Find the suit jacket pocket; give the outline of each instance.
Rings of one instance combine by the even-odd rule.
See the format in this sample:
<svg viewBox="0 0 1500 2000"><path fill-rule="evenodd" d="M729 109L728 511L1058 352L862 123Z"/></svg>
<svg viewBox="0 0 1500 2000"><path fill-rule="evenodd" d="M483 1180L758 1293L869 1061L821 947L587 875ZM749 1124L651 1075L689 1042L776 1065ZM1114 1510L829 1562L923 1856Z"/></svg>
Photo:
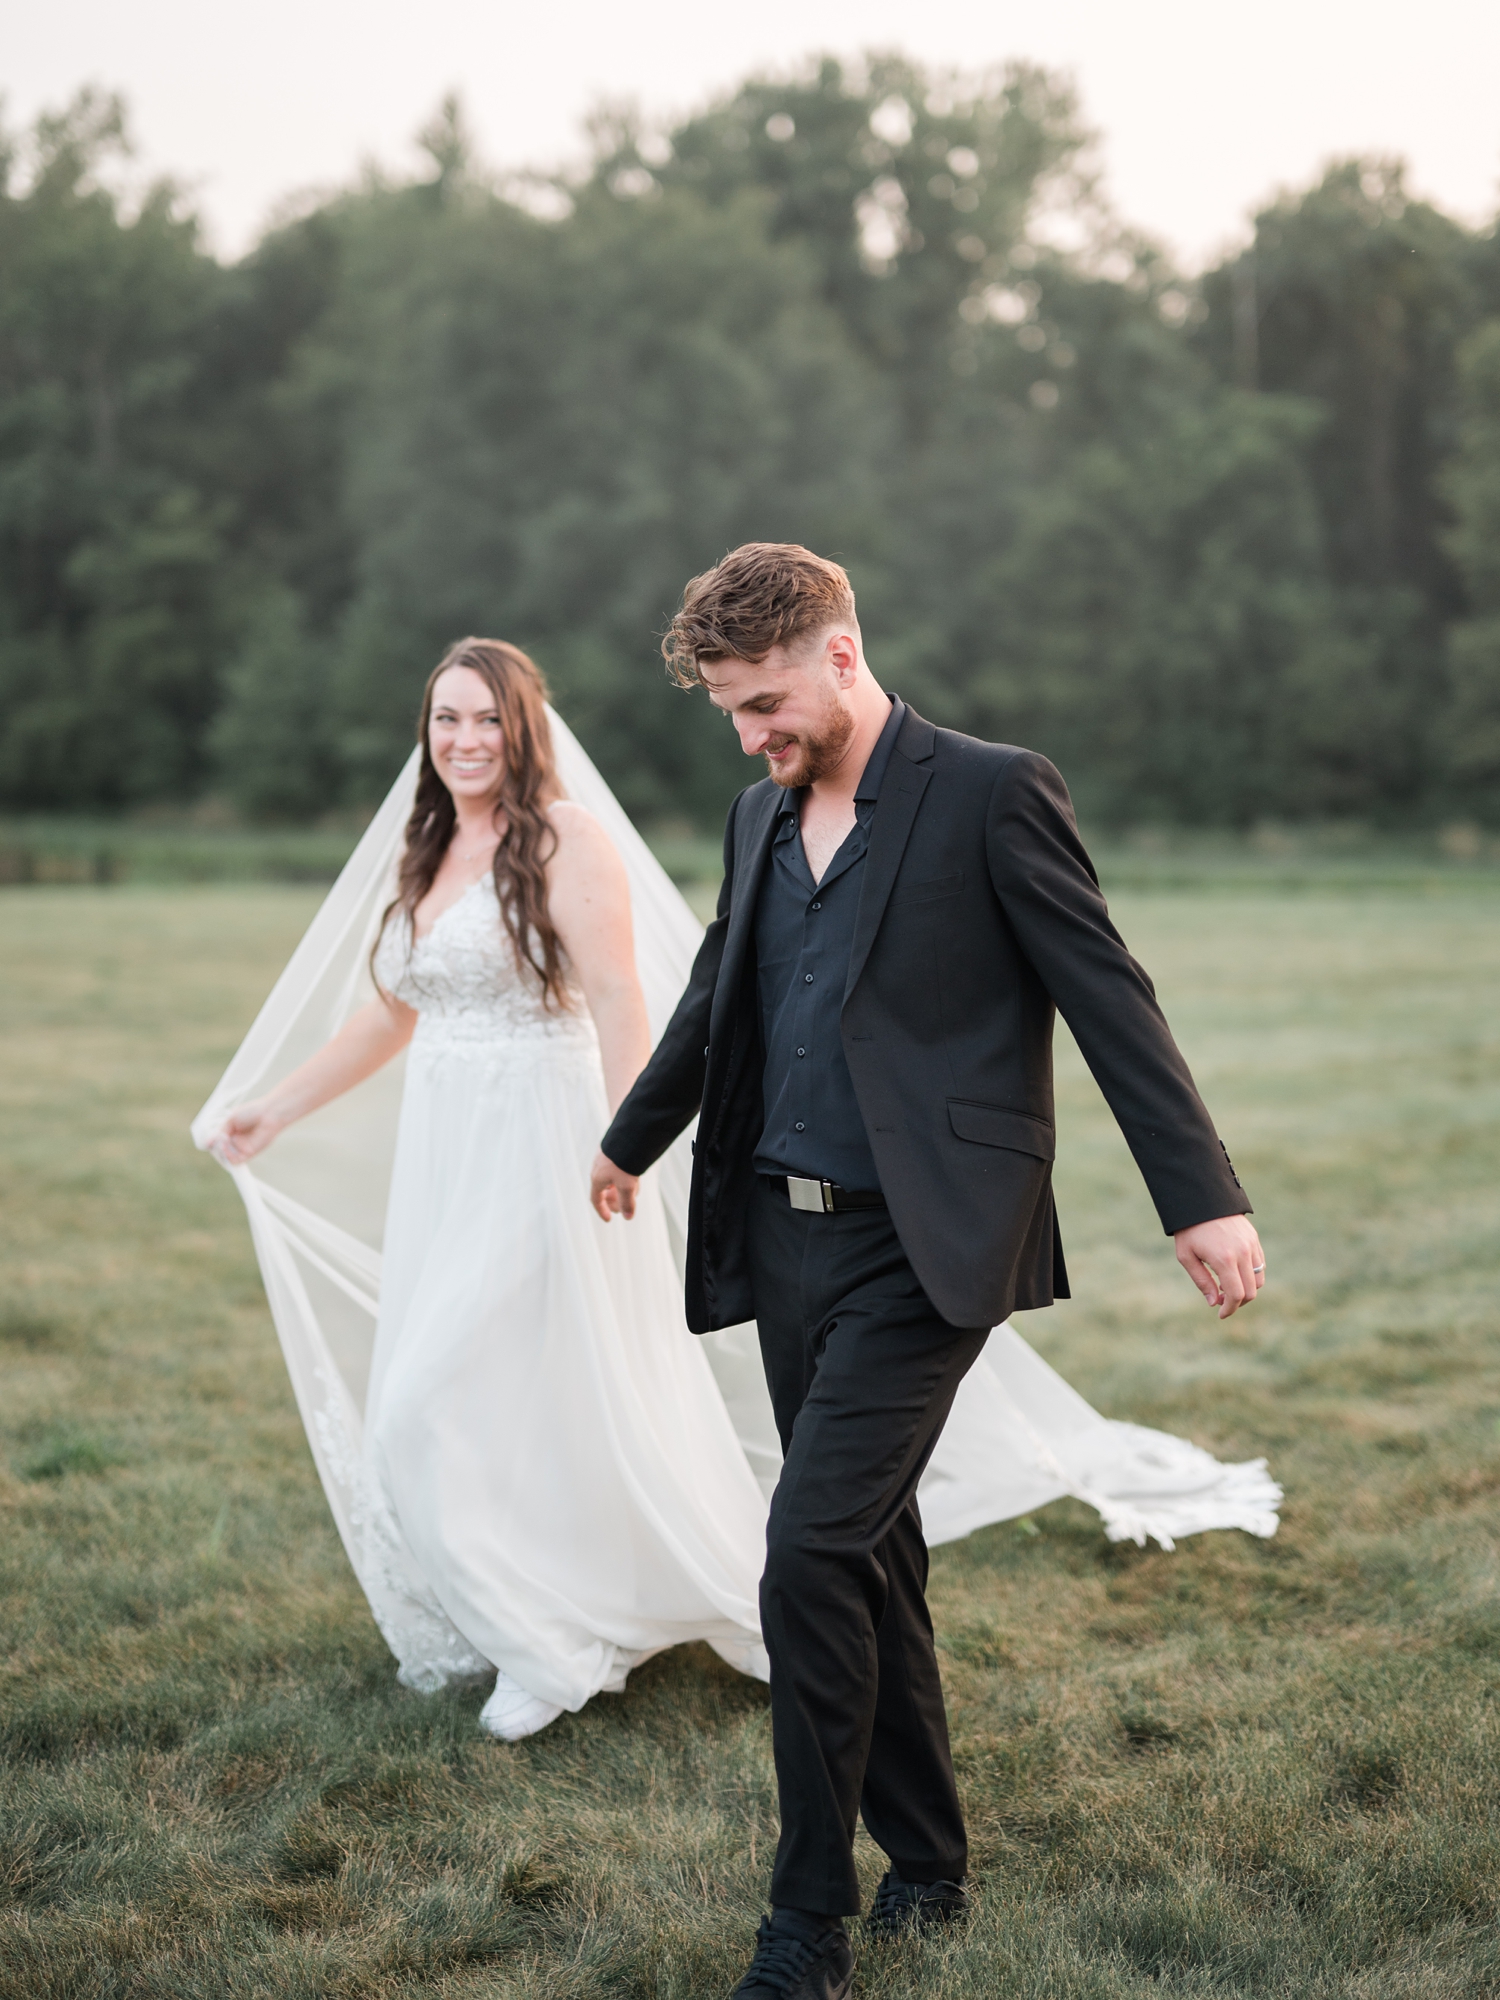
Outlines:
<svg viewBox="0 0 1500 2000"><path fill-rule="evenodd" d="M898 881L890 898L891 906L930 901L957 894L962 890L964 878L961 870L940 876L923 880Z"/></svg>
<svg viewBox="0 0 1500 2000"><path fill-rule="evenodd" d="M948 1099L947 1106L952 1129L959 1138L972 1142L1022 1152L1045 1161L1055 1159L1055 1130L1042 1119L1010 1109L970 1100Z"/></svg>

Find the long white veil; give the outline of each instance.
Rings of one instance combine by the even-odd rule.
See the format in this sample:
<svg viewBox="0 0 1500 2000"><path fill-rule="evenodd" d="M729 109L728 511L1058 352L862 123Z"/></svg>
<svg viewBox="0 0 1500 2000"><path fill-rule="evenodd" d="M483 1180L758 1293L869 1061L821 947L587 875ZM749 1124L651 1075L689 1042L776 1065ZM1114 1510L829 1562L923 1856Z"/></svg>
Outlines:
<svg viewBox="0 0 1500 2000"><path fill-rule="evenodd" d="M379 1619L381 1580L370 1572L357 1463L380 1280L382 1238L403 1072L401 1060L286 1131L252 1167L230 1168L244 1200L275 1324L318 1471L346 1549ZM1203 1529L1236 1527L1267 1537L1275 1532L1280 1491L1261 1460L1226 1466L1183 1439L1101 1417L1007 1325L996 1329L963 1387L919 1494L928 1540L939 1544L1071 1494L1097 1508L1109 1539L1162 1544ZM367 967L380 919L391 895L420 760L414 750L191 1129L198 1146L208 1147L230 1109L269 1088L321 1046L375 991ZM630 882L638 964L654 1037L659 1037L685 984L702 935L701 927L565 723L549 709L559 776L566 794L601 820L623 858ZM779 1471L780 1455L753 1325L706 1336L705 1347L743 1449L767 1494ZM690 1170L688 1133L653 1168L682 1257Z"/></svg>

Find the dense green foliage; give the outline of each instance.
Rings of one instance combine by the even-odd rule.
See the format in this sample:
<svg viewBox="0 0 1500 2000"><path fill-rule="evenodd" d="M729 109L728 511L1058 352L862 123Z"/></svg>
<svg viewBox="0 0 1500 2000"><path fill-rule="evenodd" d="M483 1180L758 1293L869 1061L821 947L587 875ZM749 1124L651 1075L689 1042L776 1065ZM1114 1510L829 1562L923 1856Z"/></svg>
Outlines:
<svg viewBox="0 0 1500 2000"><path fill-rule="evenodd" d="M802 539L849 562L876 671L941 721L1048 750L1096 819L1245 825L1261 818L1500 819L1500 242L1409 198L1392 164L1352 161L1259 217L1251 249L1190 285L1099 198L1078 106L1057 79L1020 65L990 78L942 78L886 56L752 83L667 134L603 115L586 176L497 186L475 166L451 105L426 133L430 177L404 186L371 179L278 226L237 266L210 259L170 187L128 204L115 190L119 108L92 96L5 145L0 214L0 808L81 812L226 794L252 818L292 819L378 795L405 749L422 676L449 638L480 629L526 645L636 815L709 827L747 769L705 705L665 686L654 645L685 578L743 538Z"/></svg>
<svg viewBox="0 0 1500 2000"><path fill-rule="evenodd" d="M1455 522L1446 546L1468 584L1471 614L1452 631L1453 767L1463 780L1491 797L1500 783L1500 319L1487 324L1460 352L1469 415L1446 480Z"/></svg>
<svg viewBox="0 0 1500 2000"><path fill-rule="evenodd" d="M1495 891L1237 897L1226 951L1224 896L1212 878L1190 893L1116 896L1115 915L1150 969L1257 1204L1271 1283L1251 1313L1219 1325L1177 1269L1116 1126L1071 1044L1060 1050L1058 1190L1075 1300L1025 1318L1024 1333L1104 1411L1188 1434L1230 1459L1266 1453L1288 1496L1276 1539L1209 1532L1168 1553L1107 1544L1095 1515L1071 1500L934 1552L932 1599L980 1906L974 1925L928 1949L860 1950L860 2000L1492 2000L1499 1988L1500 1608L1494 1582L1500 1487L1500 1037L1492 1004L1500 961ZM273 1333L236 1190L184 1131L316 904L309 889L67 889L0 896L0 1630L0 2000L713 2000L731 1990L766 1893L776 1820L765 1695L699 1647L674 1649L539 1736L512 1748L480 1734L480 1689L427 1698L402 1690L329 1520ZM885 1863L860 1839L866 1894Z"/></svg>

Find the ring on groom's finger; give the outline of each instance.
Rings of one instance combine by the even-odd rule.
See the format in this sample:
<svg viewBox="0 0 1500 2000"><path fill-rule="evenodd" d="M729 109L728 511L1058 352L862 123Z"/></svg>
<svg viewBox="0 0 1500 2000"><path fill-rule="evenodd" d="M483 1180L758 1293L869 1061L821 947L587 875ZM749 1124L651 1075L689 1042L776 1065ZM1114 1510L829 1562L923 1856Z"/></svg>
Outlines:
<svg viewBox="0 0 1500 2000"><path fill-rule="evenodd" d="M1266 1265L1252 1266L1252 1274L1258 1274L1264 1272Z"/></svg>

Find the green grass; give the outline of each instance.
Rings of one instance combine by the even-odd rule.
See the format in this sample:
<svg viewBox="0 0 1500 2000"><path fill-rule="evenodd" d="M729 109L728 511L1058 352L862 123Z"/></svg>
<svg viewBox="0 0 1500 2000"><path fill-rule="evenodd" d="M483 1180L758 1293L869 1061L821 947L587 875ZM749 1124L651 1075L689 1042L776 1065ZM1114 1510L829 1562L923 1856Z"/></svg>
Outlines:
<svg viewBox="0 0 1500 2000"><path fill-rule="evenodd" d="M94 885L244 882L319 884L332 881L352 850L363 824L357 815L324 826L266 829L195 823L190 813L141 820L73 818L54 816L0 819L0 885Z"/></svg>
<svg viewBox="0 0 1500 2000"><path fill-rule="evenodd" d="M1206 889L1269 893L1414 889L1443 894L1459 888L1500 889L1500 835L1468 822L1401 833L1383 833L1360 824L1335 822L1288 827L1266 824L1248 832L1161 828L1099 834L1090 844L1108 888L1117 890ZM146 885L269 882L319 885L333 880L366 823L358 812L334 814L311 826L255 827L238 822L220 800L193 807L164 807L115 818L40 814L0 819L0 885ZM664 822L648 834L654 851L675 882L696 885L695 904L710 911L722 862L722 837L694 833L679 822Z"/></svg>
<svg viewBox="0 0 1500 2000"><path fill-rule="evenodd" d="M1025 1321L1024 1332L1101 1407L1185 1432L1225 1455L1268 1454L1289 1495L1276 1541L1212 1534L1170 1555L1109 1547L1089 1513L1068 1502L936 1554L933 1593L982 1904L970 1929L942 1945L863 1954L857 1991L886 2000L1117 2000L1139 1995L1475 2000L1499 1991L1500 1766L1500 1126L1500 896L1218 892L1196 892L1119 895L1116 914L1155 977L1259 1211L1272 1286L1252 1313L1221 1329L1177 1271L1120 1141L1072 1049L1061 1060L1059 1196L1076 1300ZM317 900L305 888L75 889L0 895L0 1380L0 1995L81 2000L403 1995L692 2000L728 1993L763 1896L776 1825L764 1694L694 1647L653 1661L629 1687L515 1749L479 1735L476 1692L426 1699L401 1692L329 1525L290 1399L234 1191L184 1130Z"/></svg>

